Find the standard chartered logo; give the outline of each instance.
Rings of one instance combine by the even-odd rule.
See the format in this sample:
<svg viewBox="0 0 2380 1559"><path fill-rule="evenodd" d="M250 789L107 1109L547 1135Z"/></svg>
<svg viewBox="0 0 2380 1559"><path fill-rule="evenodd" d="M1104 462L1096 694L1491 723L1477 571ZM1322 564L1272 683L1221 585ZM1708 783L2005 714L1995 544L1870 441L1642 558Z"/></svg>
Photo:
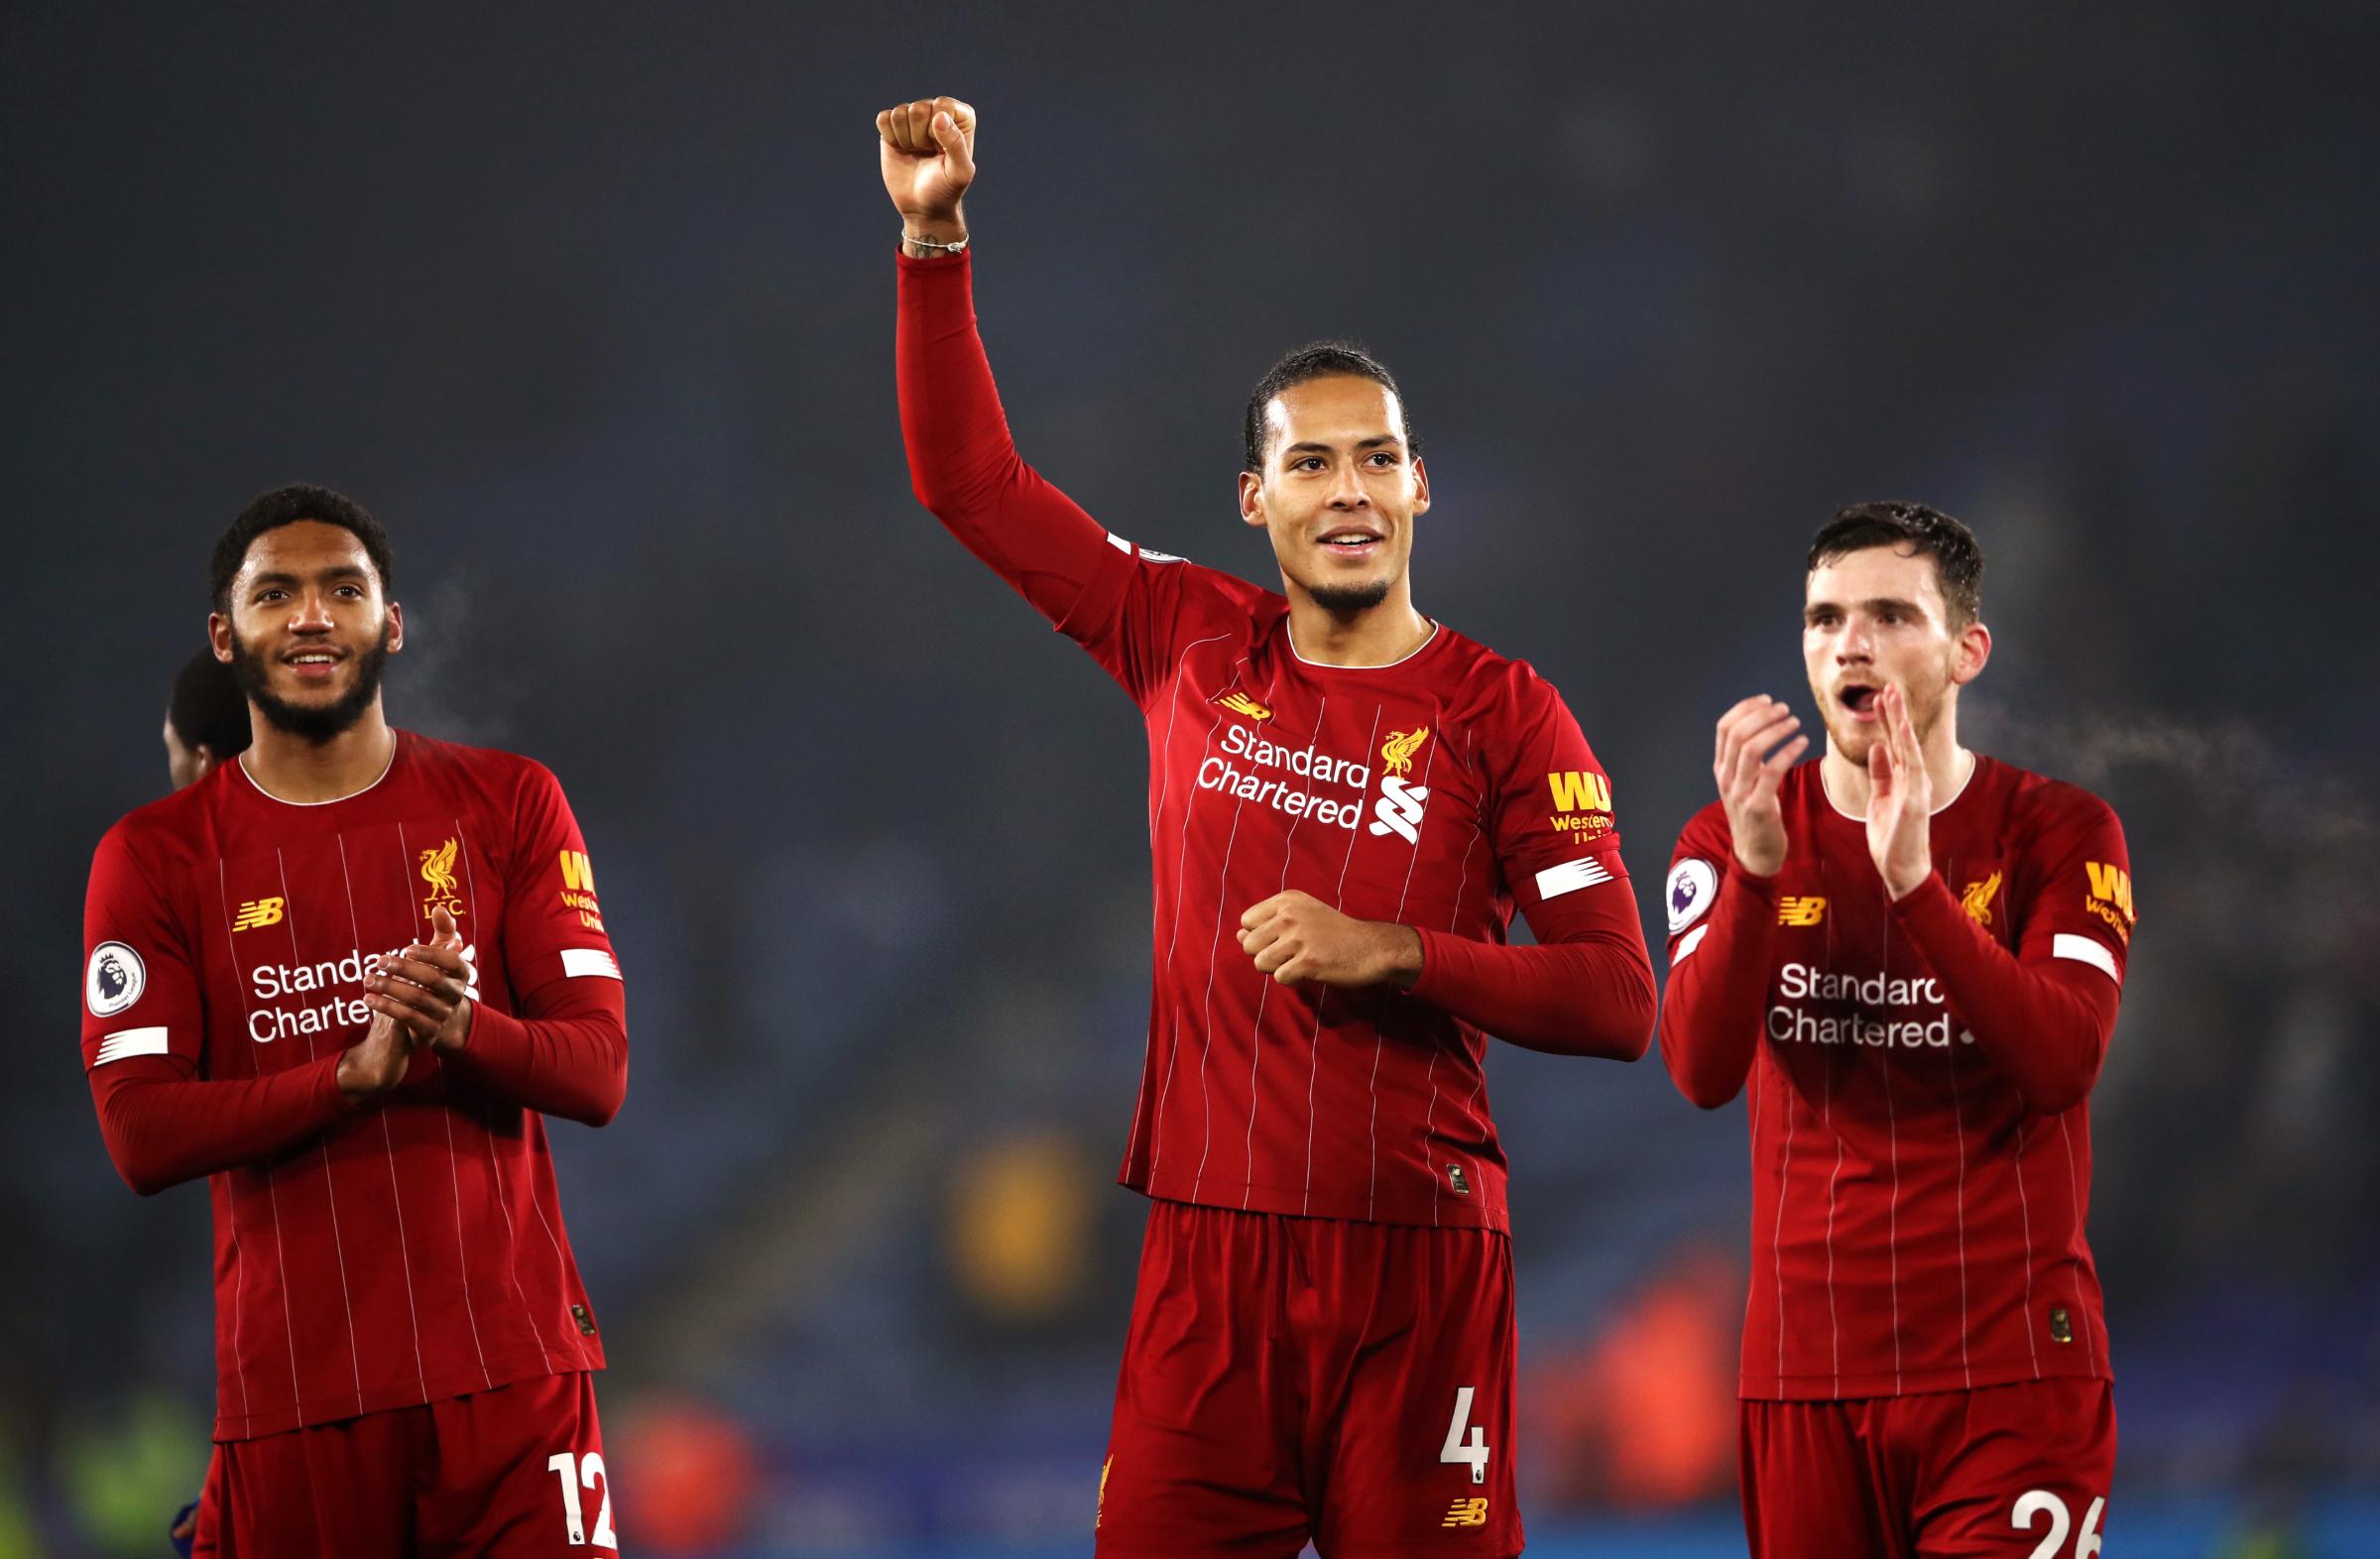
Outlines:
<svg viewBox="0 0 2380 1559"><path fill-rule="evenodd" d="M1917 1048L1948 1048L1954 1042L1972 1044L1972 1034L1955 1024L1940 983L1932 977L1889 977L1882 973L1862 975L1828 970L1801 963L1788 963L1780 970L1776 988L1777 1001L1765 1015L1768 1037L1787 1042ZM1809 1004L1822 1004L1822 1011L1812 1011Z"/></svg>
<svg viewBox="0 0 2380 1559"><path fill-rule="evenodd" d="M1231 722L1222 728L1220 754L1206 758L1197 773L1197 786L1269 806L1288 815L1352 832L1362 818L1373 772L1368 764L1332 755L1315 744L1295 749L1264 739L1250 727ZM1413 755L1430 735L1426 727L1407 733L1392 733L1382 751L1383 767L1368 832L1378 837L1393 834L1415 845L1430 790L1401 777L1411 770Z"/></svg>
<svg viewBox="0 0 2380 1559"><path fill-rule="evenodd" d="M1249 727L1231 722L1223 728L1221 756L1210 756L1200 765L1197 786L1268 805L1293 817L1308 817L1325 826L1354 830L1362 809L1362 793L1369 786L1369 766L1328 754L1315 745L1295 750L1259 737ZM1308 786L1349 788L1354 794L1343 799ZM1274 770L1290 779L1266 779L1261 770Z"/></svg>
<svg viewBox="0 0 2380 1559"><path fill-rule="evenodd" d="M246 1022L253 1041L268 1044L284 1037L332 1033L369 1023L374 1014L359 995L346 994L377 973L384 960L395 957L395 952L365 954L355 948L338 958L307 964L260 964L250 969L249 986L254 999L262 1005L250 1010ZM479 986L475 946L467 946L462 955L470 972L468 986L475 997ZM299 999L297 1006L279 1005L293 998Z"/></svg>

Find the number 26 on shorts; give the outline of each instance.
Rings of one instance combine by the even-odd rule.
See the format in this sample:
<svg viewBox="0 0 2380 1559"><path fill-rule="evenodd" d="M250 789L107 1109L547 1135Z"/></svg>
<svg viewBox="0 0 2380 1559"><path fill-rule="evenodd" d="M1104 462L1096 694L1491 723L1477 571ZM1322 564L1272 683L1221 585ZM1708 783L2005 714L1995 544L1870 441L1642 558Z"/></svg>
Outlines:
<svg viewBox="0 0 2380 1559"><path fill-rule="evenodd" d="M1453 1414L1439 1458L1442 1463L1465 1463L1470 1464L1473 1484L1485 1484L1490 1451L1486 1441L1484 1427L1468 1423L1476 1393L1473 1386L1464 1386L1457 1389Z"/></svg>
<svg viewBox="0 0 2380 1559"><path fill-rule="evenodd" d="M2066 1542L2072 1526L2072 1514L2064 1499L2047 1490L2033 1490L2018 1498L2012 1512L2011 1527L2028 1533L2038 1529L2042 1515L2048 1516L2048 1531L2034 1549L2028 1559L2067 1559ZM2080 1532L2076 1536L2071 1559L2098 1559L2103 1544L2098 1529L2106 1499L2094 1498L2087 1509Z"/></svg>
<svg viewBox="0 0 2380 1559"><path fill-rule="evenodd" d="M614 1531L608 1475L601 1452L590 1452L581 1457L565 1451L551 1455L546 1465L559 1481L567 1540L571 1546L589 1545L617 1550L618 1545ZM601 1491L601 1498L591 1538L585 1527L580 1493L581 1488Z"/></svg>

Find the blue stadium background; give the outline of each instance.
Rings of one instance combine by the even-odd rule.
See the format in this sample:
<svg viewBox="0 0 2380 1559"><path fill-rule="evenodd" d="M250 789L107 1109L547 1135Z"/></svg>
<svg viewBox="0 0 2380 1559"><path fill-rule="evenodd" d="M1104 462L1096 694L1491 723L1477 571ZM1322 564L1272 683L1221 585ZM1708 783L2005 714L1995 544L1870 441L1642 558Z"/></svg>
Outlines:
<svg viewBox="0 0 2380 1559"><path fill-rule="evenodd" d="M19 8L0 27L0 248L16 773L1 959L22 1008L0 1111L0 1555L162 1554L161 1521L202 1467L211 1358L204 1193L131 1197L103 1153L71 1046L79 906L91 843L166 781L155 734L172 666L199 641L206 545L252 491L301 478L353 491L393 527L414 641L390 680L398 723L535 754L563 776L588 836L630 986L634 1060L628 1109L606 1132L554 1129L569 1224L616 1359L602 1395L631 1552L801 1556L1084 1553L1141 1206L1110 1183L1138 1070L1147 963L1139 738L1130 708L909 499L892 390L892 245L869 120L888 101L949 90L982 109L978 294L996 369L1025 453L1117 531L1262 579L1270 560L1230 509L1240 398L1276 352L1322 333L1364 338L1404 379L1437 486L1416 560L1419 604L1556 680L1611 772L1640 895L1709 786L1709 723L1745 691L1799 694L1794 622L1806 536L1842 501L1920 495L1983 535L1998 655L1967 710L1971 742L2107 794L2129 826L2143 918L2121 1029L2093 1103L2099 1168L2091 1222L2115 1335L2122 1441L2113 1552L2248 1558L2380 1552L2380 915L2374 904L2380 359L2380 11L2365 3L2005 5L1966 20L1911 8L1277 7L647 8L600 3L492 12ZM1497 1051L1488 1076L1512 1159L1523 1361L1521 1475L1536 1554L1737 1554L1728 1383L1748 1203L1741 1109L1696 1115L1659 1072Z"/></svg>

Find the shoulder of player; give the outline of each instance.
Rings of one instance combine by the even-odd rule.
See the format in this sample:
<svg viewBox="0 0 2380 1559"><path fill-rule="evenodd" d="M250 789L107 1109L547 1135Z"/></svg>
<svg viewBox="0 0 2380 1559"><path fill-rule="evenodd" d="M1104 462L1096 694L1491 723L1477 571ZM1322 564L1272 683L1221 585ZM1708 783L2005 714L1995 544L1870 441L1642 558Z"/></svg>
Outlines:
<svg viewBox="0 0 2380 1559"><path fill-rule="evenodd" d="M516 817L524 804L562 792L559 779L542 762L515 752L446 741L408 731L404 735L413 746L413 760L418 774L439 776L442 781L479 797L495 813Z"/></svg>
<svg viewBox="0 0 2380 1559"><path fill-rule="evenodd" d="M1726 854L1732 847L1732 837L1724 801L1715 798L1695 812L1679 832L1676 854L1680 856L1718 856Z"/></svg>
<svg viewBox="0 0 2380 1559"><path fill-rule="evenodd" d="M235 774L236 762L220 766L206 778L152 800L123 815L103 833L98 848L100 854L119 852L144 865L190 856L194 851L194 841L205 831L201 824L222 785L247 782L242 775Z"/></svg>
<svg viewBox="0 0 2380 1559"><path fill-rule="evenodd" d="M2021 839L2089 833L2117 819L2112 805L2085 787L1985 757L1977 759L1984 768L1977 778L2004 797L2002 804L2011 836Z"/></svg>
<svg viewBox="0 0 2380 1559"><path fill-rule="evenodd" d="M1528 660L1504 655L1440 622L1437 631L1444 641L1443 647L1436 646L1438 674L1451 686L1450 713L1473 718L1493 717L1524 728L1558 711L1576 712L1558 687Z"/></svg>

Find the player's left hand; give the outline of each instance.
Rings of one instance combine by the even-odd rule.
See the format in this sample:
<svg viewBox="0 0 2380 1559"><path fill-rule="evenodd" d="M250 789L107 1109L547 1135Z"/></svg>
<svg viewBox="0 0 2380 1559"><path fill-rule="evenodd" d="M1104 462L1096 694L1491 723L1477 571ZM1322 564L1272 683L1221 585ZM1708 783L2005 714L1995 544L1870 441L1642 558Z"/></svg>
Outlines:
<svg viewBox="0 0 2380 1559"><path fill-rule="evenodd" d="M1284 985L1308 983L1340 987L1357 987L1387 983L1407 986L1421 974L1422 950L1419 934L1405 925L1354 919L1301 891L1287 891L1262 900L1244 912L1238 939L1258 970Z"/></svg>
<svg viewBox="0 0 2380 1559"><path fill-rule="evenodd" d="M1866 831L1871 856L1885 884L1889 898L1897 901L1921 886L1932 873L1930 849L1930 818L1933 807L1933 784L1901 686L1889 685L1879 691L1881 732L1868 751L1870 793L1866 816Z"/></svg>
<svg viewBox="0 0 2380 1559"><path fill-rule="evenodd" d="M450 913L440 905L432 910L433 939L429 943L413 945L383 962L376 977L367 984L366 1004L402 1023L416 1043L445 1051L460 1050L468 1041L474 1003L470 995L476 972L464 955L462 939Z"/></svg>

